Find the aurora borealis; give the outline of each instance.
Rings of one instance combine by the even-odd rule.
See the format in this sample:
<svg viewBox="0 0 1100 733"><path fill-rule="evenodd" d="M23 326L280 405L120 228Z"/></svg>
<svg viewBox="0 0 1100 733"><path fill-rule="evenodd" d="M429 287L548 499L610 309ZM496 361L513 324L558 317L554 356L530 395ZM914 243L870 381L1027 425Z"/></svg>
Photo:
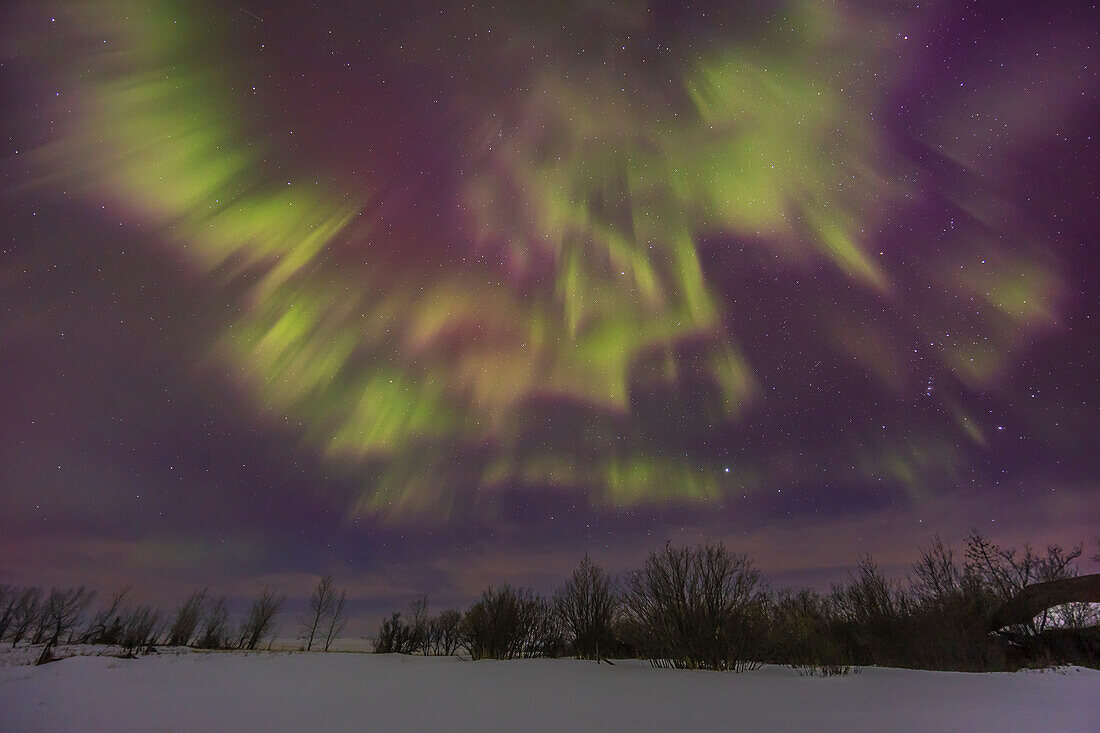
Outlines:
<svg viewBox="0 0 1100 733"><path fill-rule="evenodd" d="M960 8L954 3L791 2L323 3L18 2L4 12L5 135L0 395L3 573L122 583L127 573L173 573L161 587L224 577L254 581L327 571L362 580L361 596L399 596L408 589L464 599L484 577L537 583L591 550L612 565L668 538L701 535L747 544L764 568L816 579L863 551L902 563L931 532L955 533L996 522L1015 539L1078 541L1098 530L1095 366L1097 254L1095 11L1066 3Z"/></svg>

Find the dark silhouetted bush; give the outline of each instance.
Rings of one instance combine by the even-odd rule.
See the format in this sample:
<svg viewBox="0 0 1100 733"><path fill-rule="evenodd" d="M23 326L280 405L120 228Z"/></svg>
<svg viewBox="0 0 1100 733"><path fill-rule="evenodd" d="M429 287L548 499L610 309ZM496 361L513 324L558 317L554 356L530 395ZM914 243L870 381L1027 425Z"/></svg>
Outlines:
<svg viewBox="0 0 1100 733"><path fill-rule="evenodd" d="M462 623L462 614L455 610L449 609L442 612L437 616L432 618L428 624L431 641L431 654L448 656L456 654L462 645L461 627Z"/></svg>
<svg viewBox="0 0 1100 733"><path fill-rule="evenodd" d="M463 618L462 627L463 642L473 659L508 659L543 656L554 656L560 653L565 644L549 604L527 589L514 589L506 584L498 589L488 588L478 601L472 605Z"/></svg>
<svg viewBox="0 0 1100 733"><path fill-rule="evenodd" d="M186 646L192 643L200 624L206 604L207 589L195 590L182 605L178 608L174 619L169 629L166 644L170 646Z"/></svg>
<svg viewBox="0 0 1100 733"><path fill-rule="evenodd" d="M270 589L266 589L254 600L246 617L240 629L238 637L238 646L243 649L254 650L262 639L274 631L275 618L286 596L277 596Z"/></svg>
<svg viewBox="0 0 1100 733"><path fill-rule="evenodd" d="M53 645L70 640L76 629L86 608L97 594L93 591L82 586L75 589L52 589L41 609L32 642L33 644L46 643Z"/></svg>
<svg viewBox="0 0 1100 733"><path fill-rule="evenodd" d="M4 584L0 586L0 640L4 639L14 617L15 610L20 593L20 589L12 585Z"/></svg>
<svg viewBox="0 0 1100 733"><path fill-rule="evenodd" d="M852 654L841 627L839 615L830 600L811 590L802 590L796 593L782 591L770 600L767 611L768 626L763 657L766 661L792 666L807 674L813 673L819 669L826 671L848 668L853 664Z"/></svg>
<svg viewBox="0 0 1100 733"><path fill-rule="evenodd" d="M904 623L907 601L900 587L883 575L869 555L860 559L855 573L851 574L847 585L834 587L829 599L838 614L840 627L836 636L842 647L847 646L856 664L892 665L905 656L905 647L908 641Z"/></svg>
<svg viewBox="0 0 1100 733"><path fill-rule="evenodd" d="M667 545L663 551L651 553L643 569L628 575L624 597L624 611L635 633L639 652L657 666L741 671L757 666L765 627L764 607L759 574L747 557L731 553L722 544L707 544L678 549Z"/></svg>
<svg viewBox="0 0 1100 733"><path fill-rule="evenodd" d="M124 589L114 596L110 605L96 613L89 626L80 639L81 643L112 645L118 644L122 636L123 624L122 616L125 610L122 605L123 601L128 593L128 589Z"/></svg>
<svg viewBox="0 0 1100 733"><path fill-rule="evenodd" d="M161 620L161 613L146 606L137 606L126 610L122 620L122 630L117 643L121 646L124 654L130 656L137 652L153 647L156 643L162 628L160 624Z"/></svg>
<svg viewBox="0 0 1100 733"><path fill-rule="evenodd" d="M374 652L381 654L392 653L411 654L420 649L423 644L414 625L402 619L400 612L394 612L390 618L383 620L377 636L374 642Z"/></svg>
<svg viewBox="0 0 1100 733"><path fill-rule="evenodd" d="M582 658L593 659L613 654L617 649L613 626L621 606L621 602L615 581L586 555L566 583L554 594L552 601L553 610L563 631L570 653Z"/></svg>
<svg viewBox="0 0 1100 733"><path fill-rule="evenodd" d="M41 599L42 590L37 587L25 587L12 600L11 616L8 629L8 638L14 647L28 635L37 625L43 610Z"/></svg>
<svg viewBox="0 0 1100 733"><path fill-rule="evenodd" d="M223 649L229 646L228 608L226 599L223 595L213 602L207 610L201 630L195 643L197 647L207 649Z"/></svg>

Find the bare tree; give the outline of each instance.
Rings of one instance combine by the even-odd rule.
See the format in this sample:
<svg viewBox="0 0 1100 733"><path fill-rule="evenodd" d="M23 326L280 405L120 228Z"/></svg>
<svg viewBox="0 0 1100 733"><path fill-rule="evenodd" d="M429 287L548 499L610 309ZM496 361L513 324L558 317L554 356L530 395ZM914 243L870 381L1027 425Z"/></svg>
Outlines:
<svg viewBox="0 0 1100 733"><path fill-rule="evenodd" d="M922 548L919 560L913 565L914 577L910 582L910 586L918 596L939 603L958 592L964 584L964 569L957 560L953 549L943 543L942 538L937 533L928 548Z"/></svg>
<svg viewBox="0 0 1100 733"><path fill-rule="evenodd" d="M189 597L178 609L169 630L166 642L167 646L186 646L191 643L199 626L206 604L207 588L193 591Z"/></svg>
<svg viewBox="0 0 1100 733"><path fill-rule="evenodd" d="M0 617L0 641L5 637L14 617L21 591L17 586L5 585L0 586Z"/></svg>
<svg viewBox="0 0 1100 733"><path fill-rule="evenodd" d="M117 593L113 598L110 606L97 612L87 630L81 639L82 643L113 645L119 643L123 627L122 618L122 604L130 589L126 588Z"/></svg>
<svg viewBox="0 0 1100 733"><path fill-rule="evenodd" d="M443 611L430 622L433 645L432 652L439 655L450 656L456 653L461 645L461 632L462 614L455 610L449 609Z"/></svg>
<svg viewBox="0 0 1100 733"><path fill-rule="evenodd" d="M341 590L339 596L331 606L327 618L327 626L324 633L324 651L329 651L330 645L343 630L346 623L346 618L344 614L346 595L345 591Z"/></svg>
<svg viewBox="0 0 1100 733"><path fill-rule="evenodd" d="M851 658L837 634L838 612L831 600L808 588L795 593L780 590L769 602L770 661L792 665L800 674L829 676L845 674L851 671Z"/></svg>
<svg viewBox="0 0 1100 733"><path fill-rule="evenodd" d="M640 636L638 642L645 656L656 665L741 671L758 665L750 656L763 599L759 573L746 556L733 554L720 544L705 544L697 547L677 549L667 545L662 553L651 553L643 568L627 577L624 605L626 619Z"/></svg>
<svg viewBox="0 0 1100 733"><path fill-rule="evenodd" d="M60 592L55 587L46 598L42 600L33 632L30 636L30 644L35 645L45 642L50 628L50 611L52 607L56 602L57 594Z"/></svg>
<svg viewBox="0 0 1100 733"><path fill-rule="evenodd" d="M415 651L419 651L422 655L427 655L430 651L432 642L427 612L428 608L428 598L425 594L414 599L410 604L410 616L416 647Z"/></svg>
<svg viewBox="0 0 1100 733"><path fill-rule="evenodd" d="M207 649L219 649L227 647L229 641L228 608L226 599L223 595L213 602L207 612L203 622L203 626L196 642L196 646Z"/></svg>
<svg viewBox="0 0 1100 733"><path fill-rule="evenodd" d="M990 630L998 630L1007 626L1025 625L1046 609L1057 608L1066 609L1062 626L1079 629L1097 623L1090 603L1100 603L1100 573L1059 579L1029 585L1019 594L1008 602L994 614L989 624Z"/></svg>
<svg viewBox="0 0 1100 733"><path fill-rule="evenodd" d="M306 650L311 651L314 640L323 621L331 614L337 598L332 575L326 575L321 579L308 600L307 611L299 620L302 631L302 635L307 641Z"/></svg>
<svg viewBox="0 0 1100 733"><path fill-rule="evenodd" d="M552 603L556 615L568 636L574 653L583 658L598 658L601 653L609 655L614 644L613 624L620 607L620 599L613 579L601 568L586 554L568 581L554 595Z"/></svg>
<svg viewBox="0 0 1100 733"><path fill-rule="evenodd" d="M860 558L856 573L850 576L850 583L845 587L834 586L832 597L842 616L858 624L873 625L900 616L904 602L900 588L880 572L872 557L868 555Z"/></svg>
<svg viewBox="0 0 1100 733"><path fill-rule="evenodd" d="M529 657L557 657L562 655L566 648L562 626L559 619L555 613L552 604L547 600L536 596L534 605L532 609L533 615L531 630L525 639L522 656Z"/></svg>
<svg viewBox="0 0 1100 733"><path fill-rule="evenodd" d="M1001 603L1007 603L1020 594L1031 584L1047 582L1074 577L1078 575L1077 560L1083 555L1083 545L1079 544L1067 550L1056 544L1047 546L1045 554L1039 553L1029 544L1024 545L1021 553L1014 548L1003 549L974 529L967 537L967 562L970 567L984 582L995 590ZM1025 625L1027 633L1042 633L1052 617L1050 609L1043 609L1036 619Z"/></svg>
<svg viewBox="0 0 1100 733"><path fill-rule="evenodd" d="M416 635L414 626L402 618L400 612L394 612L390 618L383 620L378 633L374 641L374 652L380 654L396 653L401 654L411 654L420 647L420 641Z"/></svg>
<svg viewBox="0 0 1100 733"><path fill-rule="evenodd" d="M154 646L162 628L158 628L161 618L160 612L145 606L137 606L126 611L125 617L122 622L122 630L118 642L126 656L132 656L135 652Z"/></svg>
<svg viewBox="0 0 1100 733"><path fill-rule="evenodd" d="M481 598L470 607L462 621L462 641L474 659L507 659L540 656L556 653L562 643L549 604L528 589L514 589L506 584L497 589L490 588L483 592Z"/></svg>
<svg viewBox="0 0 1100 733"><path fill-rule="evenodd" d="M62 636L73 631L88 604L94 599L95 592L82 586L76 589L53 589L47 599L40 617L32 643L46 642L50 647L60 642Z"/></svg>
<svg viewBox="0 0 1100 733"><path fill-rule="evenodd" d="M27 587L22 589L15 603L10 624L10 638L13 647L25 638L31 629L35 627L42 612L41 589L36 587Z"/></svg>
<svg viewBox="0 0 1100 733"><path fill-rule="evenodd" d="M1045 556L1028 544L1023 545L1023 551L1018 553L1015 548L1003 549L975 530L967 536L967 559L976 570L1007 599L1022 591L1027 585L1037 582L1045 582L1075 576L1077 571L1076 562L1083 553L1083 545L1079 544L1067 551L1058 545L1047 545Z"/></svg>
<svg viewBox="0 0 1100 733"><path fill-rule="evenodd" d="M1031 572L1030 563L1030 552L1022 565L1013 563L1016 567L1010 566L999 547L976 530L971 530L966 539L966 554L967 562L982 579L984 583L996 591L1001 601L1006 601L1011 598L1026 585ZM1025 582L1019 582L1014 576L1016 570L1022 570Z"/></svg>
<svg viewBox="0 0 1100 733"><path fill-rule="evenodd" d="M274 619L286 596L277 596L269 589L265 588L259 597L254 600L249 613L241 627L239 637L238 646L243 649L254 650L261 639L274 629Z"/></svg>
<svg viewBox="0 0 1100 733"><path fill-rule="evenodd" d="M421 595L410 601L410 611L408 619L403 618L401 612L394 612L388 619L384 619L374 642L374 653L430 654L432 625L427 616L428 601L427 596Z"/></svg>

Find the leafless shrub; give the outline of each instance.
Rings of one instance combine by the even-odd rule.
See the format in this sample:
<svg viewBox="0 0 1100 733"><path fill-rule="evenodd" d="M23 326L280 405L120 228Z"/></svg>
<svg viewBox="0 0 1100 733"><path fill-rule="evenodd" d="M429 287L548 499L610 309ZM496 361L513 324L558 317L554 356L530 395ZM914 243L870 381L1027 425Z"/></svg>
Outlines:
<svg viewBox="0 0 1100 733"><path fill-rule="evenodd" d="M263 592L253 602L249 612L241 626L238 637L238 646L243 649L254 650L262 638L274 630L274 620L286 596L277 596L269 589L265 588Z"/></svg>
<svg viewBox="0 0 1100 733"><path fill-rule="evenodd" d="M6 584L0 584L0 640L2 640L10 624L14 609L19 589L14 586Z"/></svg>
<svg viewBox="0 0 1100 733"><path fill-rule="evenodd" d="M462 614L455 610L449 609L442 612L437 616L432 618L429 623L429 632L432 642L432 653L437 655L450 656L456 654L461 645L461 632Z"/></svg>
<svg viewBox="0 0 1100 733"><path fill-rule="evenodd" d="M95 592L82 586L76 589L52 589L45 602L39 617L32 643L47 643L53 645L62 641L62 637L73 633L85 609L94 598Z"/></svg>
<svg viewBox="0 0 1100 733"><path fill-rule="evenodd" d="M552 655L558 652L562 644L550 605L526 589L514 589L507 584L498 589L488 588L465 614L462 624L462 641L474 659L508 659Z"/></svg>
<svg viewBox="0 0 1100 733"><path fill-rule="evenodd" d="M427 654L431 653L432 641L432 625L427 615L428 601L427 596L421 595L411 600L408 618L403 618L401 612L394 612L390 618L383 620L374 643L374 653Z"/></svg>
<svg viewBox="0 0 1100 733"><path fill-rule="evenodd" d="M1092 603L1074 602L1060 605L1049 609L1049 616L1054 627L1078 630L1082 630L1100 625L1100 604Z"/></svg>
<svg viewBox="0 0 1100 733"><path fill-rule="evenodd" d="M0 586L0 636L0 640L7 638L10 632L14 633L17 624L24 612L25 607L34 590L30 588L22 588L10 585Z"/></svg>
<svg viewBox="0 0 1100 733"><path fill-rule="evenodd" d="M817 676L822 677L845 676L854 673L859 674L862 668L844 664L821 663L823 664L801 664L792 666L800 676Z"/></svg>
<svg viewBox="0 0 1100 733"><path fill-rule="evenodd" d="M842 625L841 637L849 647L857 664L893 664L904 655L904 648L908 641L903 625L908 609L908 599L900 585L886 577L869 555L860 558L856 572L850 575L848 585L835 585L828 599L835 608Z"/></svg>
<svg viewBox="0 0 1100 733"><path fill-rule="evenodd" d="M1002 648L988 638L985 633L989 618L1000 602L997 592L988 584L970 563L960 562L953 550L936 535L928 548L923 548L910 578L909 601L903 628L906 637L900 649L903 653L894 663L906 666L935 669L978 670L1003 669L1006 662Z"/></svg>
<svg viewBox="0 0 1100 733"><path fill-rule="evenodd" d="M586 554L567 582L554 595L552 601L554 612L565 633L570 650L578 657L591 659L610 654L615 646L613 624L621 605L619 594L614 581L602 568L592 562Z"/></svg>
<svg viewBox="0 0 1100 733"><path fill-rule="evenodd" d="M1083 552L1083 545L1078 545L1067 552L1058 545L1048 545L1045 556L1036 551L1030 544L1025 544L1021 553L1015 548L1002 548L975 530L968 535L966 556L969 564L987 583L995 588L1006 599L1013 598L1029 584L1071 577L1075 574L1075 562Z"/></svg>
<svg viewBox="0 0 1100 733"><path fill-rule="evenodd" d="M840 667L851 666L853 660L847 635L843 629L839 614L831 600L811 590L804 589L795 593L783 590L769 600L767 609L768 623L765 655L768 661L792 666L802 673L822 667Z"/></svg>
<svg viewBox="0 0 1100 733"><path fill-rule="evenodd" d="M941 537L937 534L933 538L930 546L921 550L919 559L913 566L913 577L909 584L915 595L927 603L943 603L962 590L966 586L975 584L978 580L972 573L968 576L967 569L957 561L954 551L950 546L944 544Z"/></svg>
<svg viewBox="0 0 1100 733"><path fill-rule="evenodd" d="M759 666L752 656L757 653L756 640L763 624L763 614L760 575L746 556L733 554L719 543L678 549L666 544L664 551L651 553L643 569L628 575L624 600L624 612L640 635L638 642L641 653L657 666L741 671Z"/></svg>
<svg viewBox="0 0 1100 733"><path fill-rule="evenodd" d="M850 576L850 581L847 586L834 586L833 597L838 609L843 617L859 625L871 626L886 622L899 616L904 601L902 597L901 589L883 575L869 555L860 558L856 573Z"/></svg>
<svg viewBox="0 0 1100 733"><path fill-rule="evenodd" d="M9 636L13 647L23 640L38 623L43 610L43 604L41 600L42 590L36 587L27 587L22 589L16 597L12 611Z"/></svg>
<svg viewBox="0 0 1100 733"><path fill-rule="evenodd" d="M192 642L198 629L206 605L207 589L195 590L177 610L175 617L169 629L166 642L168 646L187 646Z"/></svg>
<svg viewBox="0 0 1100 733"><path fill-rule="evenodd" d="M108 607L97 612L93 618L89 627L81 638L82 643L111 645L118 644L121 637L123 628L122 615L123 611L122 604L129 591L128 587L117 593Z"/></svg>
<svg viewBox="0 0 1100 733"><path fill-rule="evenodd" d="M383 620L378 633L374 641L374 652L381 654L393 653L410 654L420 648L420 640L417 636L413 625L402 619L400 612L394 612L390 618Z"/></svg>
<svg viewBox="0 0 1100 733"><path fill-rule="evenodd" d="M441 630L436 616L431 616L426 619L424 623L424 633L421 648L423 655L439 655L440 636Z"/></svg>
<svg viewBox="0 0 1100 733"><path fill-rule="evenodd" d="M534 608L534 621L531 633L528 637L524 651L524 655L530 657L560 657L565 653L566 647L563 628L550 602L536 596L536 604Z"/></svg>
<svg viewBox="0 0 1100 733"><path fill-rule="evenodd" d="M425 655L429 654L432 643L430 634L431 630L427 613L428 607L428 599L426 595L420 595L410 603L410 616L413 636L415 643L414 651Z"/></svg>
<svg viewBox="0 0 1100 733"><path fill-rule="evenodd" d="M135 652L143 650L155 645L160 632L159 624L161 619L160 612L145 606L137 606L126 610L122 623L122 630L117 643L121 646L124 654L131 657Z"/></svg>
<svg viewBox="0 0 1100 733"><path fill-rule="evenodd" d="M1003 549L975 530L968 534L966 555L968 566L982 581L996 592L999 602L1005 603L1021 593L1029 584L1057 580L1077 576L1077 561L1083 553L1083 545L1079 544L1067 550L1056 544L1048 545L1045 554L1038 552L1029 544L1024 545L1022 551L1012 548ZM1021 631L1031 634L1041 634L1054 618L1048 609Z"/></svg>
<svg viewBox="0 0 1100 733"><path fill-rule="evenodd" d="M206 613L200 633L196 642L197 647L207 649L223 649L229 647L228 608L226 598L222 596L212 603Z"/></svg>

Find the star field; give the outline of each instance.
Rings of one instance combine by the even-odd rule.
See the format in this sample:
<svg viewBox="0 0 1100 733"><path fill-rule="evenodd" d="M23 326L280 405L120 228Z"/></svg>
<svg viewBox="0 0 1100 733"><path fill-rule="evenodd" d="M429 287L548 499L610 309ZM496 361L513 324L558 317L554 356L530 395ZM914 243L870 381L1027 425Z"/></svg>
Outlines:
<svg viewBox="0 0 1100 733"><path fill-rule="evenodd" d="M1032 541L1079 541L1098 527L1095 367L1097 280L1095 10L1084 6L827 3L564 2L548 7L513 4L88 2L23 2L4 12L4 192L0 303L0 486L1 572L28 581L123 583L128 575L150 574L165 595L186 584L279 578L290 586L315 571L356 577L360 599L422 591L460 600L501 576L538 585L590 550L613 567L668 539L719 538L751 552L780 579L824 583L862 551L899 566L934 531L957 536L974 526Z"/></svg>

